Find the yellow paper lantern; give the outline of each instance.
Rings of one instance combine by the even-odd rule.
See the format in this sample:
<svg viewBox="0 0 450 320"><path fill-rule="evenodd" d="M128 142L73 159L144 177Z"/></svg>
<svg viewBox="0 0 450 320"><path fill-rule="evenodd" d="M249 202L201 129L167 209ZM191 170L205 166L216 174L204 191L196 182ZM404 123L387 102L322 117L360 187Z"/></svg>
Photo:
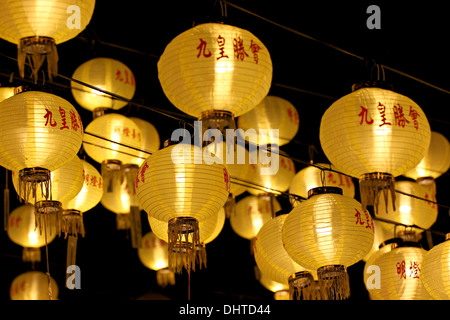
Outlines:
<svg viewBox="0 0 450 320"><path fill-rule="evenodd" d="M290 291L290 296L292 299L297 298L306 300L315 299L314 278L318 278L314 271L311 271L296 263L283 248L282 233L283 225L288 215L282 214L272 219L263 225L256 236L254 243L254 255L256 263L261 273L273 281L279 282L284 285L289 285ZM294 279L298 281L296 286L294 286Z"/></svg>
<svg viewBox="0 0 450 320"><path fill-rule="evenodd" d="M175 285L175 274L168 270L168 247L167 243L159 238L152 232L147 232L142 238L142 247L138 248L138 256L142 264L146 267L157 272L157 283L163 288L170 284L171 285Z"/></svg>
<svg viewBox="0 0 450 320"><path fill-rule="evenodd" d="M230 224L234 232L241 237L250 240L254 238L264 224L272 219L279 210L281 210L281 205L275 197L271 196L254 196L250 195L240 200L236 204L236 210L230 215Z"/></svg>
<svg viewBox="0 0 450 320"><path fill-rule="evenodd" d="M308 197L308 191L316 187L327 186L332 186L341 188L344 196L354 197L355 193L355 187L352 178L335 171L326 169L333 169L332 166L322 163L318 163L306 167L297 172L291 182L289 189L290 194L299 196L305 199ZM291 199L291 204L295 207L298 203L298 201Z"/></svg>
<svg viewBox="0 0 450 320"><path fill-rule="evenodd" d="M88 124L83 141L83 147L87 154L95 161L99 163L111 160L117 160L123 163L134 163L134 161L141 161L140 157L136 160L135 158L139 156L143 141L143 135L141 130L134 121L120 114L114 113L110 113L96 118Z"/></svg>
<svg viewBox="0 0 450 320"><path fill-rule="evenodd" d="M423 284L428 293L435 299L440 300L450 300L450 233L446 233L446 241L435 246L428 251L425 256L422 263L421 278Z"/></svg>
<svg viewBox="0 0 450 320"><path fill-rule="evenodd" d="M380 249L380 245L384 245L388 240L392 239L397 236L398 236L398 232L396 232L396 225L392 223L388 222L380 221L382 220L373 219L374 231L374 239L373 244L371 249L362 260L367 263L370 258Z"/></svg>
<svg viewBox="0 0 450 320"><path fill-rule="evenodd" d="M152 154L141 166L136 177L136 186L138 200L143 209L152 217L168 223L169 264L176 259L176 271L180 273L183 266L188 270L195 264L195 247L199 245L198 223L216 214L224 205L228 197L230 189L230 181L228 172L225 166L217 163L215 157L205 156L200 147L184 144L177 144L168 146ZM173 252L177 245L188 246L182 253L179 248Z"/></svg>
<svg viewBox="0 0 450 320"><path fill-rule="evenodd" d="M422 178L431 178L435 179L447 172L450 166L450 144L446 137L440 133L431 130L431 139L429 147L427 153L417 166L403 174L405 176L416 180Z"/></svg>
<svg viewBox="0 0 450 320"><path fill-rule="evenodd" d="M48 221L42 228L42 233L37 227L35 217L35 206L27 204L18 207L11 212L9 216L7 234L11 241L23 247L23 251L22 260L25 262L39 262L41 259L41 255L40 248L52 242L55 238L58 232L58 230Z"/></svg>
<svg viewBox="0 0 450 320"><path fill-rule="evenodd" d="M141 150L144 152L140 152L136 158L132 159L131 163L140 166L145 160L150 155L154 152L160 149L160 137L158 132L154 125L149 122L139 118L133 117L129 117L129 119L136 123L142 133L142 145Z"/></svg>
<svg viewBox="0 0 450 320"><path fill-rule="evenodd" d="M95 7L95 0L72 0L42 1L34 0L25 2L17 0L5 0L0 3L0 38L18 45L18 53L19 71L24 78L24 64L27 53L31 55L33 59L32 67L35 77L46 55L50 76L57 74L57 66L58 56L56 50L56 45L67 41L77 36L80 32L84 30L90 21Z"/></svg>
<svg viewBox="0 0 450 320"><path fill-rule="evenodd" d="M0 102L8 98L13 96L15 91L15 87L0 87Z"/></svg>
<svg viewBox="0 0 450 320"><path fill-rule="evenodd" d="M286 250L293 260L306 268L318 271L319 285L325 299L346 299L349 295L348 278L346 267L350 266L361 260L371 249L374 238L374 228L371 217L368 211L362 211L360 203L354 199L342 195L341 189L334 187L320 187L311 190L308 199L302 202L290 212L283 226L282 235ZM328 281L334 279L330 287Z"/></svg>
<svg viewBox="0 0 450 320"><path fill-rule="evenodd" d="M226 111L237 117L255 107L268 93L272 78L272 64L269 52L262 42L249 31L233 26L220 23L202 23L182 33L173 39L166 47L158 62L158 77L165 95L174 106L185 113L197 118L203 113L213 110Z"/></svg>
<svg viewBox="0 0 450 320"><path fill-rule="evenodd" d="M406 181L395 181L395 189L400 192L397 193L395 201L395 210L392 209L392 199L387 199L388 206L379 206L376 216L382 219L409 226L417 226L424 229L430 228L436 221L438 214L438 207L433 203L421 200L427 198L428 190L417 182L405 180ZM384 200L384 194L380 194L380 200Z"/></svg>
<svg viewBox="0 0 450 320"><path fill-rule="evenodd" d="M423 260L427 252L422 248L411 246L406 246L402 245L377 257L372 264L379 266L380 280L380 288L371 290L371 299L376 300L430 300L431 298L422 283L422 277L421 273L423 268Z"/></svg>
<svg viewBox="0 0 450 320"><path fill-rule="evenodd" d="M289 285L287 284L280 283L272 280L268 277L260 272L259 273L258 280L264 288L274 293L274 300L290 300L289 287Z"/></svg>
<svg viewBox="0 0 450 320"><path fill-rule="evenodd" d="M427 118L422 110L414 101L407 97L389 90L373 87L367 87L358 89L334 102L326 111L322 117L320 128L320 142L323 150L328 159L339 171L359 179L362 206L364 211L368 205L377 210L378 204L378 192L387 188L391 193L391 197L395 199L394 186L394 179L416 166L426 154L430 141L431 132Z"/></svg>
<svg viewBox="0 0 450 320"><path fill-rule="evenodd" d="M50 276L50 283L47 275L40 271L29 271L19 275L12 281L9 292L11 300L58 300L59 289L57 284L55 280ZM49 286L50 284L50 291L49 291ZM52 294L49 296L49 292Z"/></svg>
<svg viewBox="0 0 450 320"><path fill-rule="evenodd" d="M75 81L71 81L71 91L77 103L82 107L93 112L97 109L101 110L108 109L119 110L128 104L128 102L94 89L97 88L112 93L129 100L133 98L136 88L136 84L134 76L131 70L123 63L115 59L102 57L98 57L87 61L80 65L73 73L72 79L91 85L95 88L88 87Z"/></svg>
<svg viewBox="0 0 450 320"><path fill-rule="evenodd" d="M299 115L294 105L284 98L269 95L264 98L256 107L245 113L240 116L237 121L237 127L245 131L245 140L255 143L259 145L275 144L280 146L288 144L295 136L299 128Z"/></svg>
<svg viewBox="0 0 450 320"><path fill-rule="evenodd" d="M288 190L292 180L296 173L295 164L291 158L277 154L277 150L272 152L268 151L263 151L265 159L261 156L261 150L256 154L250 151L250 158L255 160L250 160L251 165L250 166L251 170L247 180L251 183L247 189L248 192L253 195L260 195L269 193L277 195Z"/></svg>

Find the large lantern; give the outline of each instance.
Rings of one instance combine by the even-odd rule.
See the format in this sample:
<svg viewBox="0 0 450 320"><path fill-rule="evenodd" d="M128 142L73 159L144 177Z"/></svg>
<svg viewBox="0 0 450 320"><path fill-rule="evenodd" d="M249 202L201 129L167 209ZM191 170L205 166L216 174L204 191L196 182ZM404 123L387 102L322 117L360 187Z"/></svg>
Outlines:
<svg viewBox="0 0 450 320"><path fill-rule="evenodd" d="M282 214L272 219L263 225L256 236L254 243L254 255L257 266L262 273L270 279L285 285L289 285L290 295L290 299L307 300L321 298L316 296L314 279L318 277L315 271L309 270L298 264L293 260L283 248L282 234L283 226L288 215Z"/></svg>
<svg viewBox="0 0 450 320"><path fill-rule="evenodd" d="M294 105L285 99L275 96L268 95L256 107L238 117L237 123L237 127L245 131L245 139L253 143L260 145L274 144L281 146L290 142L295 136L299 128L299 115Z"/></svg>
<svg viewBox="0 0 450 320"><path fill-rule="evenodd" d="M328 300L349 298L350 290L346 268L361 260L371 249L374 238L372 219L368 211L362 211L360 203L352 198L343 196L341 188L331 187L320 187L310 190L308 199L302 202L290 212L283 226L282 237L286 250L293 260L308 269L317 270L320 289L324 299Z"/></svg>
<svg viewBox="0 0 450 320"><path fill-rule="evenodd" d="M428 251L425 256L422 263L421 278L423 284L428 293L435 299L440 300L450 300L450 233L446 233L445 241L435 246Z"/></svg>
<svg viewBox="0 0 450 320"><path fill-rule="evenodd" d="M164 288L168 285L175 285L175 274L168 269L168 247L167 243L159 238L152 232L147 232L142 238L142 244L141 248L138 248L138 256L142 264L146 267L152 270L156 271L157 281L158 285Z"/></svg>
<svg viewBox="0 0 450 320"><path fill-rule="evenodd" d="M75 81L71 81L71 91L77 103L82 107L94 113L94 117L100 114L106 109L110 109L117 110L123 108L128 102L95 89L96 88L109 92L117 95L126 99L131 100L135 93L136 85L133 73L125 64L117 60L110 58L99 57L87 61L80 65L74 72L72 79L91 85L95 88L88 87Z"/></svg>
<svg viewBox="0 0 450 320"><path fill-rule="evenodd" d="M180 263L176 265L176 272L181 272L183 265L189 272L191 264L195 264L195 247L200 245L198 228L198 223L217 213L224 205L228 197L230 189L230 182L228 172L225 166L217 163L215 157L205 157L200 147L184 144L175 144L166 147L152 154L141 166L136 177L136 188L138 201L144 210L152 217L168 223L169 266L174 259Z"/></svg>
<svg viewBox="0 0 450 320"><path fill-rule="evenodd" d="M95 0L75 0L41 1L36 0L24 2L19 0L5 0L0 3L0 38L15 44L18 46L18 59L19 71L22 77L24 77L24 66L27 56L30 63L35 80L37 80L37 74L45 58L47 57L47 64L50 78L57 74L57 65L58 57L56 45L67 41L75 37L86 28L92 16L95 5Z"/></svg>
<svg viewBox="0 0 450 320"><path fill-rule="evenodd" d="M281 205L275 197L257 196L250 195L238 201L236 205L236 209L230 217L230 224L234 232L241 237L250 240L254 238L264 224L272 219L279 210L281 210Z"/></svg>
<svg viewBox="0 0 450 320"><path fill-rule="evenodd" d="M12 281L9 292L11 300L58 300L59 289L57 284L55 280L47 275L40 271L29 271L19 275Z"/></svg>
<svg viewBox="0 0 450 320"><path fill-rule="evenodd" d="M43 197L48 199L50 195L50 172L65 164L75 157L81 146L83 134L83 126L79 115L75 108L67 101L55 95L47 93L34 91L28 91L19 93L5 100L0 103L0 165L19 174L19 197L24 198L27 204L30 195L36 198L36 185L42 183Z"/></svg>
<svg viewBox="0 0 450 320"><path fill-rule="evenodd" d="M422 277L423 261L427 251L419 247L416 244L404 243L397 247L376 257L371 264L378 266L380 279L379 288L374 288L371 292L371 299L376 300L430 300L431 298L424 286L421 279Z"/></svg>
<svg viewBox="0 0 450 320"><path fill-rule="evenodd" d="M209 127L220 129L232 128L236 127L234 118L250 110L258 104L268 93L272 78L272 64L269 52L262 42L249 31L233 26L221 23L202 23L182 33L173 39L166 47L158 62L158 77L165 95L174 106L185 113L201 120L204 128Z"/></svg>
<svg viewBox="0 0 450 320"><path fill-rule="evenodd" d="M341 98L332 104L323 115L320 126L320 142L323 150L329 161L335 166L337 170L354 177L359 178L360 191L363 210L368 206L373 206L376 211L378 207L378 197L380 192L391 193L393 205L395 201L394 182L396 177L415 167L425 155L429 147L431 133L429 123L423 111L414 101L407 97L389 90L373 87L365 87L358 89L354 86L355 91Z"/></svg>
<svg viewBox="0 0 450 320"><path fill-rule="evenodd" d="M307 166L296 173L289 186L289 194L299 196L305 199L308 197L308 191L316 187L327 186L332 186L341 188L344 196L354 197L355 193L355 187L352 178L335 171L333 169L331 165L322 163L319 163ZM293 206L296 206L299 202L294 199L290 199Z"/></svg>

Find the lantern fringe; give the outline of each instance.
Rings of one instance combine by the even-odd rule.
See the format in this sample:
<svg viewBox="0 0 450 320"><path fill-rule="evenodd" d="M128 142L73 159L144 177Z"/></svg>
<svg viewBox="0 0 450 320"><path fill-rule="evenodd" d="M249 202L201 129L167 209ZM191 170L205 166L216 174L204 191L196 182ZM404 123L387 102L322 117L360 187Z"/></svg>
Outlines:
<svg viewBox="0 0 450 320"><path fill-rule="evenodd" d="M35 85L37 83L38 75L37 75L45 59L47 59L47 66L48 74L50 81L58 72L58 55L54 39L47 37L33 36L35 37L27 37L20 40L18 47L18 67L21 78L24 78L25 70L25 60L28 60L28 64L30 65Z"/></svg>
<svg viewBox="0 0 450 320"><path fill-rule="evenodd" d="M63 211L62 220L61 230L65 235L64 239L68 239L67 238L68 235L72 235L76 237L77 237L79 233L83 238L85 235L85 231L82 212L81 212L77 210L65 210Z"/></svg>
<svg viewBox="0 0 450 320"><path fill-rule="evenodd" d="M30 196L34 199L36 199L38 185L40 185L41 191L41 197L47 200L52 198L51 191L51 174L50 170L39 168L28 168L19 171L19 192L18 190L19 201L24 200L25 204L30 204Z"/></svg>
<svg viewBox="0 0 450 320"><path fill-rule="evenodd" d="M196 262L198 262L201 271L204 267L206 270L207 264L207 257L206 248L204 243L201 243L201 244L195 247L196 255Z"/></svg>
<svg viewBox="0 0 450 320"><path fill-rule="evenodd" d="M136 249L137 249L141 247L142 239L142 228L141 215L141 211L138 206L130 206L130 212L129 216L130 228L132 247Z"/></svg>
<svg viewBox="0 0 450 320"><path fill-rule="evenodd" d="M119 230L126 230L130 229L130 214L116 214L116 229Z"/></svg>
<svg viewBox="0 0 450 320"><path fill-rule="evenodd" d="M40 248L36 248L24 247L22 251L22 261L25 262L29 262L34 263L41 262L41 252Z"/></svg>
<svg viewBox="0 0 450 320"><path fill-rule="evenodd" d="M310 273L306 271L296 273L289 278L289 294L290 300L320 300L320 294L318 294L316 288L316 284L313 277Z"/></svg>
<svg viewBox="0 0 450 320"><path fill-rule="evenodd" d="M157 283L160 287L164 288L168 286L169 285L175 285L175 273L171 271L167 268L162 268L164 269L157 270L156 275L157 279Z"/></svg>
<svg viewBox="0 0 450 320"><path fill-rule="evenodd" d="M234 213L235 215L236 207L236 203L234 195L230 193L224 206L225 214L226 214L226 218L230 218Z"/></svg>
<svg viewBox="0 0 450 320"><path fill-rule="evenodd" d="M40 235L42 235L43 223L46 223L47 229L51 235L53 232L57 232L58 236L61 236L61 229L62 213L63 211L61 202L57 201L51 201L45 200L47 201L40 201L36 202L35 207L35 228L39 228ZM43 216L46 215L46 217Z"/></svg>
<svg viewBox="0 0 450 320"><path fill-rule="evenodd" d="M359 180L360 190L362 209L367 211L367 206L373 206L376 215L378 211L379 200L381 192L383 192L385 203L386 208L386 212L388 212L388 202L389 192L391 193L392 207L395 212L395 181L394 177L390 174L382 173L369 173L361 176Z"/></svg>
<svg viewBox="0 0 450 320"><path fill-rule="evenodd" d="M200 243L199 229L198 222L195 218L187 217L179 217L169 220L168 227L168 258L169 270L178 273L182 272L183 267L189 272L191 270L195 271L195 264L197 256L196 252L196 248Z"/></svg>
<svg viewBox="0 0 450 320"><path fill-rule="evenodd" d="M121 165L121 161L117 160L104 160L101 164L101 175L103 180L104 192L115 192L114 188L120 188L123 181L124 177Z"/></svg>
<svg viewBox="0 0 450 320"><path fill-rule="evenodd" d="M321 300L343 300L347 299L350 295L350 289L349 278L345 266L339 265L330 265L319 268L317 272L319 281L318 282Z"/></svg>

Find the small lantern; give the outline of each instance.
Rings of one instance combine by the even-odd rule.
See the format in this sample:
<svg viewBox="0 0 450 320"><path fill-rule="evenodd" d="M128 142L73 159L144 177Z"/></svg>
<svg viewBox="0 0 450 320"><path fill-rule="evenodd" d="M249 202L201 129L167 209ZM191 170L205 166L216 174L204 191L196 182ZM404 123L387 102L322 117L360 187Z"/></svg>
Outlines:
<svg viewBox="0 0 450 320"><path fill-rule="evenodd" d="M428 293L435 299L440 300L450 300L450 263L449 265L450 257L450 233L446 233L445 241L435 246L428 251L425 256L422 263L421 278L423 284Z"/></svg>
<svg viewBox="0 0 450 320"><path fill-rule="evenodd" d="M283 226L282 237L285 249L295 262L309 269L317 270L319 285L324 300L337 300L349 298L350 293L349 282L346 268L361 260L371 249L374 238L374 228L370 214L366 211L362 211L360 203L354 199L342 195L342 189L334 187L318 187L310 190L308 199L302 202L289 213Z"/></svg>
<svg viewBox="0 0 450 320"><path fill-rule="evenodd" d="M75 81L71 81L71 91L77 103L82 107L93 112L95 117L97 113L101 112L106 109L119 110L128 104L128 102L95 89L97 88L112 93L129 100L133 98L136 88L135 78L131 70L123 63L117 60L110 58L99 57L86 61L77 68L72 75L72 79L91 85L95 88L88 87Z"/></svg>
<svg viewBox="0 0 450 320"><path fill-rule="evenodd" d="M386 193L391 193L392 203L395 204L394 182L396 177L415 167L425 155L429 146L431 133L429 124L425 114L419 106L409 98L393 91L375 87L363 87L359 88L355 86L356 90L333 103L326 111L322 117L320 128L320 142L323 150L328 159L339 171L359 179L362 207L365 211L367 206L373 206L374 210L378 210L378 199L380 192Z"/></svg>
<svg viewBox="0 0 450 320"><path fill-rule="evenodd" d="M254 255L256 263L260 271L271 280L289 286L291 300L312 300L317 299L315 288L314 277L317 278L317 274L313 271L309 270L298 264L293 260L283 248L282 235L283 225L288 215L282 214L272 219L263 225L256 236L254 243Z"/></svg>
<svg viewBox="0 0 450 320"><path fill-rule="evenodd" d="M224 165L218 164L214 158L205 159L201 148L193 145L181 144L174 144L166 147L152 154L141 166L136 177L136 188L138 201L144 210L152 217L168 223L169 265L176 265L172 261L177 261L175 270L180 273L183 266L189 271L195 263L195 247L200 245L199 230L198 224L217 213L224 205L228 197L230 189L230 181L227 169Z"/></svg>
<svg viewBox="0 0 450 320"><path fill-rule="evenodd" d="M59 289L57 284L55 280L51 277L47 275L40 271L29 271L19 275L12 281L9 292L11 300L58 300Z"/></svg>
<svg viewBox="0 0 450 320"><path fill-rule="evenodd" d="M294 105L284 98L268 95L254 108L238 117L237 123L237 127L245 131L245 139L251 142L260 145L274 144L281 146L288 144L296 135L299 128L299 115ZM272 130L277 130L277 134L272 134Z"/></svg>
<svg viewBox="0 0 450 320"><path fill-rule="evenodd" d="M18 46L18 59L19 71L22 77L24 77L24 65L27 57L31 65L34 78L37 81L37 74L45 58L47 58L48 69L50 78L57 74L57 65L58 57L56 45L67 41L75 37L86 28L93 14L95 4L95 0L60 0L48 2L35 0L24 3L18 0L5 0L0 3L0 25L2 25L0 33L1 38Z"/></svg>

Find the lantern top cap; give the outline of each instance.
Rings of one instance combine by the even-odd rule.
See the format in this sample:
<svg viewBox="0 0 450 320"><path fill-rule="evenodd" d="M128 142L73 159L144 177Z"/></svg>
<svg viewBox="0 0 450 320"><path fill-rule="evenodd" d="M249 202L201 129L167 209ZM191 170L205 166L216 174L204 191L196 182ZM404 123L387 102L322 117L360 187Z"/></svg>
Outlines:
<svg viewBox="0 0 450 320"><path fill-rule="evenodd" d="M399 245L403 243L403 239L398 237L394 238L393 238L386 240L379 245L379 249L380 249L388 245L391 245L393 249L394 248L398 247Z"/></svg>
<svg viewBox="0 0 450 320"><path fill-rule="evenodd" d="M352 92L354 92L362 88L379 88L394 91L393 89L393 85L392 84L385 81L375 80L371 80L373 81L368 81L358 82L352 85Z"/></svg>
<svg viewBox="0 0 450 320"><path fill-rule="evenodd" d="M164 141L163 147L165 148L170 146L175 145L181 142L175 140L169 139L168 139Z"/></svg>
<svg viewBox="0 0 450 320"><path fill-rule="evenodd" d="M315 195L333 193L331 194L336 194L343 195L343 191L342 188L329 186L323 186L321 187L316 187L309 190L308 191L308 199Z"/></svg>

